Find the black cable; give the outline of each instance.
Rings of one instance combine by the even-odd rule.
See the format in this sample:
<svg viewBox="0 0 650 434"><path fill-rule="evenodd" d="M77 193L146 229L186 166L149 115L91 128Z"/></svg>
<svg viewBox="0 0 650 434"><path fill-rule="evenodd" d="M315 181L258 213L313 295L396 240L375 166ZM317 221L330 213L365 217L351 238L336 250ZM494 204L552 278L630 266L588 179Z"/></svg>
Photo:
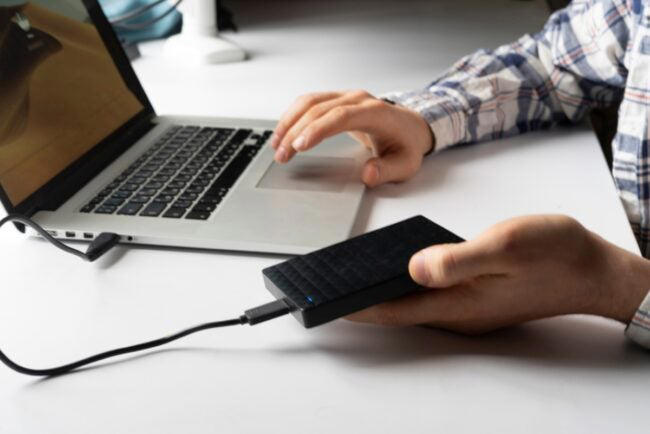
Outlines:
<svg viewBox="0 0 650 434"><path fill-rule="evenodd" d="M41 369L36 369L25 367L13 361L0 350L0 360L6 365L13 370L26 375L37 376L56 376L70 372L83 366L103 360L121 355L145 350L164 345L187 336L204 330L235 325L245 324L245 317L236 319L202 324L165 337L129 346L106 351L74 362L53 368Z"/></svg>
<svg viewBox="0 0 650 434"><path fill-rule="evenodd" d="M53 368L39 369L28 368L15 362L0 350L0 361L13 370L26 375L37 376L55 376L64 374L84 366L103 360L121 355L145 350L164 345L200 331L223 327L247 324L253 325L273 319L291 312L292 308L283 300L278 300L247 310L239 318L202 324L165 337L133 345L107 351L70 363ZM119 236L111 233L102 233L91 243L86 254L64 244L50 235L45 229L25 216L11 214L0 220L0 227L11 221L18 222L31 227L57 248L91 262L105 253L119 241Z"/></svg>
<svg viewBox="0 0 650 434"><path fill-rule="evenodd" d="M291 312L291 307L283 300L277 300L270 303L248 310L238 318L201 324L168 336L137 344L106 351L77 361L52 368L38 369L30 368L20 365L12 360L0 350L0 359L4 364L18 373L34 376L56 376L64 374L84 366L121 355L145 350L164 345L201 331L229 326L249 324L254 325L279 317Z"/></svg>
<svg viewBox="0 0 650 434"><path fill-rule="evenodd" d="M57 248L87 261L91 262L97 259L116 245L119 241L119 235L112 233L102 233L93 240L85 253L69 246L56 239L49 233L39 225L30 219L21 215L11 214L0 220L0 228L5 224L9 222L17 222L30 227Z"/></svg>

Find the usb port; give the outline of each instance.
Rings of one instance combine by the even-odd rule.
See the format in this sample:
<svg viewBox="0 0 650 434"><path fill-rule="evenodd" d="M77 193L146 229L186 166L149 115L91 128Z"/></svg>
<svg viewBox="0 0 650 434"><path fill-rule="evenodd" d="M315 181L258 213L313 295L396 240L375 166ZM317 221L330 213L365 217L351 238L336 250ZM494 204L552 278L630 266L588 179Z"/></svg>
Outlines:
<svg viewBox="0 0 650 434"><path fill-rule="evenodd" d="M95 236L91 233L84 233L83 236L84 239L93 239L94 237Z"/></svg>
<svg viewBox="0 0 650 434"><path fill-rule="evenodd" d="M56 237L57 237L58 233L56 232L58 231L50 230L48 232L51 236Z"/></svg>
<svg viewBox="0 0 650 434"><path fill-rule="evenodd" d="M65 234L67 238L74 238L76 237L76 233L74 232L67 231Z"/></svg>

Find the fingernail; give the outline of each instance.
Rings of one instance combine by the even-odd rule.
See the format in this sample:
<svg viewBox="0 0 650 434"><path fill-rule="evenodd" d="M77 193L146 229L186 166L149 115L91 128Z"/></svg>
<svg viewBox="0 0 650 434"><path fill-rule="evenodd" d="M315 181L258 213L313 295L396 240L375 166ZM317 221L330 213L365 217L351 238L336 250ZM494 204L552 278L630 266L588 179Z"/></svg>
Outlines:
<svg viewBox="0 0 650 434"><path fill-rule="evenodd" d="M271 142L270 144L272 148L277 149L278 145L280 141L280 136L277 134L273 134L271 138Z"/></svg>
<svg viewBox="0 0 650 434"><path fill-rule="evenodd" d="M429 280L427 271L425 265L425 256L423 252L419 252L415 254L411 260L412 266L412 278L418 283L422 285L426 285Z"/></svg>
<svg viewBox="0 0 650 434"><path fill-rule="evenodd" d="M287 154L285 150L283 148L279 148L275 155L275 157L276 161L281 163L285 162L287 158Z"/></svg>
<svg viewBox="0 0 650 434"><path fill-rule="evenodd" d="M293 141L292 146L295 150L300 151L305 149L306 144L305 137L301 135Z"/></svg>

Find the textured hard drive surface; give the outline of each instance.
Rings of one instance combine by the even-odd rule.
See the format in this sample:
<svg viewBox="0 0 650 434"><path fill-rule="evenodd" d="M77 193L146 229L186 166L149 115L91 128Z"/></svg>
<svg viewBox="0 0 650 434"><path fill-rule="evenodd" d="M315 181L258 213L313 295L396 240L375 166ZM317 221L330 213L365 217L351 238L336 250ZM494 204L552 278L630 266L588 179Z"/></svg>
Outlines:
<svg viewBox="0 0 650 434"><path fill-rule="evenodd" d="M300 314L304 315L312 311L326 311L325 305L336 305L336 309L340 316L373 304L373 288L380 291L390 283L416 286L408 275L408 263L412 255L423 248L435 244L459 242L463 239L457 236L422 216L417 216L380 229L281 263L263 270L267 287L277 298L286 297L296 306ZM360 301L357 293L368 292L367 302ZM344 300L355 300L355 294L357 300L347 307ZM321 313L319 323L324 322ZM325 315L334 315L331 311ZM385 301L377 299L375 302Z"/></svg>

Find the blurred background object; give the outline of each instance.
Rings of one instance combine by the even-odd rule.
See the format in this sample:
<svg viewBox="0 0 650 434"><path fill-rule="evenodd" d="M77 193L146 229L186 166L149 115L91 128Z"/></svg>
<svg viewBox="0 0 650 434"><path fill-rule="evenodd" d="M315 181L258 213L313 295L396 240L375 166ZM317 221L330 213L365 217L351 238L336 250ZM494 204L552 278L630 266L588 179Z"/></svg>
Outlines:
<svg viewBox="0 0 650 434"><path fill-rule="evenodd" d="M166 47L166 55L176 60L184 60L188 63L217 63L243 60L245 56L244 50L218 36L220 30L237 30L230 11L222 6L218 0L98 0L131 59L139 56L136 44L145 41L172 37Z"/></svg>
<svg viewBox="0 0 650 434"><path fill-rule="evenodd" d="M183 14L183 24L181 33L170 37L165 44L164 52L166 57L186 65L190 64L195 65L234 62L243 61L246 57L244 50L232 42L220 36L217 23L220 12L218 2L207 0L181 0L180 8ZM175 5L179 6L180 1Z"/></svg>
<svg viewBox="0 0 650 434"><path fill-rule="evenodd" d="M180 32L182 25L182 17L177 8L183 0L174 0L172 4L167 0L99 0L104 12L122 41L127 44L134 44L142 41L167 37Z"/></svg>

